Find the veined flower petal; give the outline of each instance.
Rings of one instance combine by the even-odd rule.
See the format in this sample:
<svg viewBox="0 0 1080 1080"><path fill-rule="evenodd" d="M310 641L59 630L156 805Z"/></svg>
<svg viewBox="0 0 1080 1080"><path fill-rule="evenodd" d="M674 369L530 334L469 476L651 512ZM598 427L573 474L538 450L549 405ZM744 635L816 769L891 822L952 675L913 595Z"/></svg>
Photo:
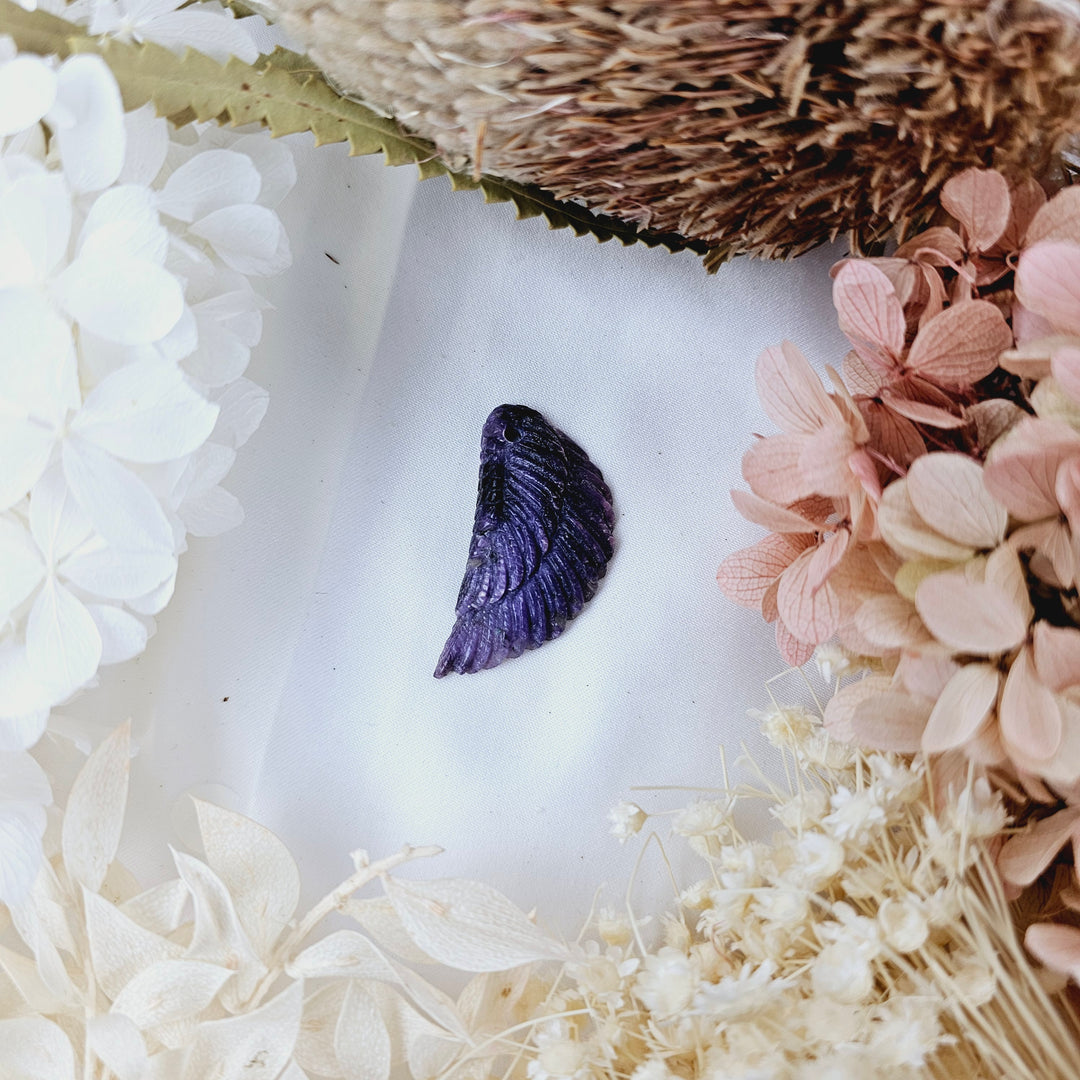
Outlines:
<svg viewBox="0 0 1080 1080"><path fill-rule="evenodd" d="M90 522L72 496L65 481L61 467L57 464L51 467L34 487L30 497L29 519L30 531L50 568L61 560L77 545L82 542L90 531Z"/></svg>
<svg viewBox="0 0 1080 1080"><path fill-rule="evenodd" d="M127 365L106 378L91 392L71 424L72 431L121 459L141 463L156 463L181 458L197 449L209 436L217 420L219 408L206 400L189 385L177 365L162 361L144 361Z"/></svg>
<svg viewBox="0 0 1080 1080"><path fill-rule="evenodd" d="M800 458L807 435L776 435L754 441L743 455L742 464L742 473L755 495L768 501L786 505L817 493L799 471Z"/></svg>
<svg viewBox="0 0 1080 1080"><path fill-rule="evenodd" d="M207 241L227 266L241 273L252 275L266 276L282 272L291 263L291 255L283 226L274 211L258 205L228 206L213 212L195 222L190 228L191 233Z"/></svg>
<svg viewBox="0 0 1080 1080"><path fill-rule="evenodd" d="M19 409L34 414L52 415L77 406L79 402L74 346L69 325L37 288L0 289L0 397Z"/></svg>
<svg viewBox="0 0 1080 1080"><path fill-rule="evenodd" d="M56 438L53 431L39 423L26 418L6 416L0 410L0 461L4 462L0 473L0 511L6 510L24 497L38 480L48 464Z"/></svg>
<svg viewBox="0 0 1080 1080"><path fill-rule="evenodd" d="M1059 515L1054 483L1058 469L1066 459L1080 454L1080 434L1063 422L1030 418L1019 422L988 454L983 476L988 491L1016 517L1026 522Z"/></svg>
<svg viewBox="0 0 1080 1080"><path fill-rule="evenodd" d="M151 185L160 172L165 160L169 144L168 122L162 117L158 117L153 105L148 104L124 114L126 152L124 162L117 180L119 184Z"/></svg>
<svg viewBox="0 0 1080 1080"><path fill-rule="evenodd" d="M215 440L236 449L243 445L257 429L269 407L269 395L266 390L247 379L241 378L230 384L217 400L221 412L214 433Z"/></svg>
<svg viewBox="0 0 1080 1080"><path fill-rule="evenodd" d="M911 346L907 362L908 369L945 386L968 386L983 378L996 368L1000 354L1013 344L1012 334L1000 310L988 301L972 300L951 306L927 322L920 330Z"/></svg>
<svg viewBox="0 0 1080 1080"><path fill-rule="evenodd" d="M752 493L733 489L730 494L734 506L745 519L775 532L812 534L818 530L820 526L794 510L760 498Z"/></svg>
<svg viewBox="0 0 1080 1080"><path fill-rule="evenodd" d="M61 576L87 593L110 600L134 600L156 588L173 574L176 568L176 556L163 551L132 551L109 546L96 535L71 554L58 568Z"/></svg>
<svg viewBox="0 0 1080 1080"><path fill-rule="evenodd" d="M103 641L100 665L115 664L132 658L142 653L146 646L149 634L147 624L136 616L114 605L106 604L86 604Z"/></svg>
<svg viewBox="0 0 1080 1080"><path fill-rule="evenodd" d="M1078 829L1080 822L1080 807L1068 807L1036 822L1007 840L1003 846L998 858L998 868L1005 880L1016 885L1026 886L1035 881L1050 864L1054 857Z"/></svg>
<svg viewBox="0 0 1080 1080"><path fill-rule="evenodd" d="M0 626L4 623L12 611L28 597L42 580L45 568L38 550L25 526L11 514L2 514L0 518L0 573Z"/></svg>
<svg viewBox="0 0 1080 1080"><path fill-rule="evenodd" d="M167 334L179 320L184 306L182 289L176 278L165 269L148 260L114 255L96 254L78 258L56 279L55 290L60 303L80 324L101 337L126 345L152 343Z"/></svg>
<svg viewBox="0 0 1080 1080"><path fill-rule="evenodd" d="M755 379L759 396L766 413L787 435L812 434L824 425L841 424L842 418L839 409L826 392L820 380L800 350L790 342L784 342L780 346L767 349L759 356L755 369Z"/></svg>
<svg viewBox="0 0 1080 1080"><path fill-rule="evenodd" d="M1056 627L1041 619L1035 625L1033 631L1033 660L1040 682L1058 694L1071 687L1080 685L1080 631L1074 627Z"/></svg>
<svg viewBox="0 0 1080 1080"><path fill-rule="evenodd" d="M814 536L805 534L771 534L752 546L736 552L726 558L717 573L718 584L727 598L745 607L758 609L766 592L784 570L804 551L815 543Z"/></svg>
<svg viewBox="0 0 1080 1080"><path fill-rule="evenodd" d="M946 572L931 575L924 579L916 591L915 604L924 623L937 640L957 651L985 656L1001 654L1019 646L1027 637L1028 619L1006 590L993 583L968 581L961 573Z"/></svg>
<svg viewBox="0 0 1080 1080"><path fill-rule="evenodd" d="M777 595L777 602L781 619L795 637L811 645L822 644L835 634L840 622L840 599L827 580L813 586L813 563L815 548L800 555L782 575Z"/></svg>
<svg viewBox="0 0 1080 1080"><path fill-rule="evenodd" d="M26 629L27 657L31 672L36 678L54 690L58 698L64 697L90 679L97 670L102 650L101 637L86 607L64 586L53 577L48 577L31 610Z"/></svg>
<svg viewBox="0 0 1080 1080"><path fill-rule="evenodd" d="M0 205L0 288L22 285L41 285L66 254L71 228L71 196L62 176L41 171L21 176L6 186Z"/></svg>
<svg viewBox="0 0 1080 1080"><path fill-rule="evenodd" d="M239 137L229 145L233 151L246 154L253 162L261 175L261 186L258 196L259 203L270 208L275 208L294 186L298 177L293 156L282 143L273 139L267 139L263 133L253 134Z"/></svg>
<svg viewBox="0 0 1080 1080"><path fill-rule="evenodd" d="M52 106L56 96L56 74L39 56L20 55L0 65L0 138L17 133L42 119Z"/></svg>
<svg viewBox="0 0 1080 1080"><path fill-rule="evenodd" d="M936 533L917 512L911 499L906 478L890 483L884 490L878 510L877 522L882 536L888 546L903 558L912 560L931 559L953 562L961 562L975 555L975 549L967 545L959 544Z"/></svg>
<svg viewBox="0 0 1080 1080"><path fill-rule="evenodd" d="M143 481L101 449L76 436L64 440L62 459L65 476L75 498L103 538L122 550L161 552L172 556L174 547L173 531L158 501Z"/></svg>
<svg viewBox="0 0 1080 1080"><path fill-rule="evenodd" d="M978 251L988 251L1003 233L1010 218L1011 206L1009 187L1004 177L995 170L970 168L951 178L943 187L941 197L942 207L961 223L973 248Z"/></svg>
<svg viewBox="0 0 1080 1080"><path fill-rule="evenodd" d="M893 360L900 358L904 346L905 320L903 310L891 281L880 269L865 260L851 260L842 265L834 280L833 301L837 311L840 328L850 339L859 353L872 362L876 350Z"/></svg>
<svg viewBox="0 0 1080 1080"><path fill-rule="evenodd" d="M921 739L921 749L926 753L940 753L963 745L973 738L990 716L996 701L999 687L999 674L993 666L986 664L969 664L960 668L947 683L932 710Z"/></svg>
<svg viewBox="0 0 1080 1080"><path fill-rule="evenodd" d="M1063 720L1061 710L1051 690L1041 683L1037 676L1029 647L1025 646L1014 660L1006 678L999 709L999 722L1002 736L1014 760L1031 771L1042 772L1041 766L1050 762L1061 744L1063 732Z"/></svg>
<svg viewBox="0 0 1080 1080"><path fill-rule="evenodd" d="M115 77L102 59L92 55L78 55L64 61L57 74L57 98L48 118L64 164L64 171L71 188L78 192L98 191L114 183L123 164L125 149L125 134L122 103Z"/></svg>
<svg viewBox="0 0 1080 1080"><path fill-rule="evenodd" d="M954 453L932 453L920 457L912 463L907 479L907 491L915 510L925 522L942 535L963 545L978 549L993 549L1003 540L1008 520L1007 510L985 489L982 466L965 455Z"/></svg>
<svg viewBox="0 0 1080 1080"><path fill-rule="evenodd" d="M198 9L185 9L155 17L140 24L137 31L141 37L176 51L192 48L224 64L232 55L251 65L259 56L258 49L240 20L234 19L226 12L203 11Z"/></svg>
<svg viewBox="0 0 1080 1080"><path fill-rule="evenodd" d="M1060 241L1044 241L1027 248L1021 256L1016 275L1016 293L1025 307L1047 319L1057 329L1075 335L1080 333L1080 244Z"/></svg>
<svg viewBox="0 0 1080 1080"><path fill-rule="evenodd" d="M892 688L882 690L859 701L852 710L851 727L856 740L860 745L901 753L913 753L918 751L931 709L930 702Z"/></svg>
<svg viewBox="0 0 1080 1080"><path fill-rule="evenodd" d="M190 495L183 500L177 511L190 534L200 537L216 536L241 524L244 519L244 511L238 499L224 488L216 485L206 490Z"/></svg>
<svg viewBox="0 0 1080 1080"><path fill-rule="evenodd" d="M1036 212L1027 230L1026 241L1029 247L1046 240L1070 240L1080 245L1080 189L1075 189L1071 186L1067 186L1058 192Z"/></svg>
<svg viewBox="0 0 1080 1080"><path fill-rule="evenodd" d="M150 261L158 265L164 264L168 251L168 232L160 223L154 193L144 186L123 185L112 187L100 194L90 209L80 234L78 253L87 257L108 259L119 255Z"/></svg>
<svg viewBox="0 0 1080 1080"><path fill-rule="evenodd" d="M198 153L171 174L160 193L158 204L162 212L185 222L190 223L219 210L239 204L254 203L259 193L262 181L259 172L248 155L225 149L212 149Z"/></svg>

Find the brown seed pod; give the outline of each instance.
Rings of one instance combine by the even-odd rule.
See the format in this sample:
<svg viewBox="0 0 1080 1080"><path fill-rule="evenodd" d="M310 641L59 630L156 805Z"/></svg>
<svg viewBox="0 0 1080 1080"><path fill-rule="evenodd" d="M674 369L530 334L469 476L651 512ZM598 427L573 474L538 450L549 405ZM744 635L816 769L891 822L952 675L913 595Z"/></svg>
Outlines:
<svg viewBox="0 0 1080 1080"><path fill-rule="evenodd" d="M804 0L275 0L283 22L338 85L395 116L404 126L434 141L451 165L539 185L555 195L654 230L706 240L711 267L738 253L786 257L847 232L857 250L890 234L902 236L929 217L946 178L970 165L1042 171L1064 135L1080 128L1080 23L1071 0Z"/></svg>

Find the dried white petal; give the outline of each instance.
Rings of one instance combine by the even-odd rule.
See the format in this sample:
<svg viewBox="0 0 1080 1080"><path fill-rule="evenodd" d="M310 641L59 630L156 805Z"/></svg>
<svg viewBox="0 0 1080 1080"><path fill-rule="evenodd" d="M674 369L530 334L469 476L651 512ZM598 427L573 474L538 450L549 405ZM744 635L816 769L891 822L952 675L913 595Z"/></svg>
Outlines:
<svg viewBox="0 0 1080 1080"><path fill-rule="evenodd" d="M0 137L11 135L38 122L51 108L56 96L56 74L40 57L22 55L0 65Z"/></svg>
<svg viewBox="0 0 1080 1080"><path fill-rule="evenodd" d="M150 1061L142 1034L128 1017L118 1014L107 1014L90 1017L86 1026L87 1045L119 1080L143 1080L149 1073Z"/></svg>
<svg viewBox="0 0 1080 1080"><path fill-rule="evenodd" d="M0 1076L10 1077L14 1080L72 1080L75 1068L74 1054L69 1039L58 1025L42 1017L23 1017L0 1020Z"/></svg>
<svg viewBox="0 0 1080 1080"><path fill-rule="evenodd" d="M334 1049L344 1080L388 1080L391 1066L391 1045L389 1033L374 999L357 981L350 981L334 1033Z"/></svg>
<svg viewBox="0 0 1080 1080"><path fill-rule="evenodd" d="M53 128L64 166L64 171L73 190L80 192L98 191L114 183L120 173L125 151L125 137L122 102L115 78L103 60L96 55L73 56L62 64L57 74L57 99L47 118Z"/></svg>
<svg viewBox="0 0 1080 1080"><path fill-rule="evenodd" d="M165 960L153 964L139 972L124 988L113 1002L112 1012L128 1016L140 1030L144 1030L197 1015L209 1006L232 973L229 969L203 962L186 960Z"/></svg>

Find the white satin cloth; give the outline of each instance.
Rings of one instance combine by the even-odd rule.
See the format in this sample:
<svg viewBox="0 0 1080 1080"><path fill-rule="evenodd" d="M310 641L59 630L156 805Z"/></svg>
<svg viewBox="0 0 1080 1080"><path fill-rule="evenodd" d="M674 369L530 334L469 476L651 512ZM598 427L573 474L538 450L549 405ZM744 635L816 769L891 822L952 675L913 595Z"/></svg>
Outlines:
<svg viewBox="0 0 1080 1080"><path fill-rule="evenodd" d="M348 876L351 850L362 847L378 858L407 842L440 844L447 853L406 873L486 879L559 933L576 934L601 884L608 905L621 905L645 836L621 846L609 833L608 810L622 798L658 811L682 805L696 793L634 787L719 787L723 746L731 763L744 743L773 770L779 761L745 712L767 704L766 681L784 669L768 627L721 596L714 574L723 556L762 535L735 513L728 498L753 431L774 431L757 403L752 374L755 357L766 346L790 337L819 365L839 362L846 350L831 307L828 268L841 250L819 251L787 264L739 260L708 277L695 256L579 239L432 180L293 136L300 183L280 209L295 252L293 268L266 290L275 306L247 375L270 390L271 408L227 481L246 509L245 524L218 539L195 541L182 561L176 594L143 658L102 672L102 684L67 711L110 720L132 715L142 739L125 850L145 879L169 873L167 842L176 843L174 803L189 789L232 805L274 829L297 855L309 900ZM431 674L450 627L470 539L483 420L505 401L535 407L584 447L610 483L617 515L615 556L596 597L559 639L490 671L435 680ZM634 910L659 911L674 888L653 846L635 876ZM648 822L664 837L684 885L696 879L663 816ZM776 689L780 698L801 693L795 680Z"/></svg>

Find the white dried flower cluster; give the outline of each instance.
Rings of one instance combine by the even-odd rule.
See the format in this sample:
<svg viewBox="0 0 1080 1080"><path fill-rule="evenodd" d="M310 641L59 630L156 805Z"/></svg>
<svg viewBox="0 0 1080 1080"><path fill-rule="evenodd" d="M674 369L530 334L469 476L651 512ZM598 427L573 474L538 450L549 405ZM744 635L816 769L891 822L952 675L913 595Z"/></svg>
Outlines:
<svg viewBox="0 0 1080 1080"><path fill-rule="evenodd" d="M169 601L188 535L212 536L240 522L243 511L220 483L266 411L267 394L242 376L261 331L262 300L247 279L278 272L290 263L288 240L274 207L296 180L290 152L265 136L235 136L216 129L173 128L149 107L125 113L114 76L97 56L76 56L64 62L18 53L9 39L0 37L0 460L0 774L13 777L0 804L0 899L17 899L30 885L50 794L44 775L23 752L40 738L51 709L94 681L99 666L131 658L143 650L157 614Z"/></svg>
<svg viewBox="0 0 1080 1080"><path fill-rule="evenodd" d="M376 863L356 851L352 876L301 916L299 871L289 852L271 832L236 813L196 801L203 857L174 851L176 877L146 890L115 860L127 802L130 738L124 725L82 764L63 812L46 835L47 858L27 899L0 909L0 1076L69 1080L80 1075L139 1080L307 1080L388 1080L396 1065L415 1080L728 1080L851 1080L928 1077L1062 1080L1075 1075L1079 1043L1026 960L979 838L1001 830L1003 810L985 786L973 786L929 828L922 771L883 754L862 758L835 775L799 758L797 795L775 796L777 817L802 822L766 844L740 837L726 800L694 803L675 821L689 843L704 839L709 873L662 922L661 940L650 947L642 936L650 920L602 908L592 924L598 939L565 946L489 885L462 880L400 881L391 872L401 863L439 849L409 849ZM414 969L433 965L474 975L455 1000ZM842 791L844 809L865 799L883 811L838 828L831 802ZM359 899L357 890L378 880L384 895ZM346 922L327 934L322 921L336 911Z"/></svg>

